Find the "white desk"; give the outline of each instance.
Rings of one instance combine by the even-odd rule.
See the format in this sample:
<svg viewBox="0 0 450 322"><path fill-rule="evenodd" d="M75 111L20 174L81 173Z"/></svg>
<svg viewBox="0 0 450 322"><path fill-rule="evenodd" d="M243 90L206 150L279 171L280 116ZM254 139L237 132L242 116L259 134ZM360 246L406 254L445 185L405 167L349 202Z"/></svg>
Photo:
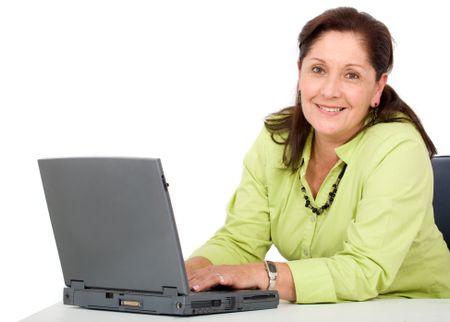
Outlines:
<svg viewBox="0 0 450 322"><path fill-rule="evenodd" d="M171 321L215 321L219 322L226 321L289 322L287 321L316 322L328 321L337 322L416 322L450 322L450 300L441 300L423 299L419 300L399 299L391 299L389 300L376 300L365 302L353 302L334 304L297 305L282 302L277 309L201 316L188 318L127 313L100 311L68 306L58 303L21 321L22 322L100 322Z"/></svg>

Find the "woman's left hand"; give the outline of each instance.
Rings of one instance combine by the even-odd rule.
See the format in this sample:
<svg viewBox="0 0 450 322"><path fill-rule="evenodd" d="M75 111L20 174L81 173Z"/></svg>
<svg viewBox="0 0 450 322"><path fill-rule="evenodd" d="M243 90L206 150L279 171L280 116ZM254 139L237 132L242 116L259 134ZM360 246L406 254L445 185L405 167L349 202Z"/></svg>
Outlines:
<svg viewBox="0 0 450 322"><path fill-rule="evenodd" d="M267 289L268 283L268 276L263 262L259 263L236 265L214 265L199 269L188 273L189 287L196 292L208 290L216 286L225 286L237 289Z"/></svg>

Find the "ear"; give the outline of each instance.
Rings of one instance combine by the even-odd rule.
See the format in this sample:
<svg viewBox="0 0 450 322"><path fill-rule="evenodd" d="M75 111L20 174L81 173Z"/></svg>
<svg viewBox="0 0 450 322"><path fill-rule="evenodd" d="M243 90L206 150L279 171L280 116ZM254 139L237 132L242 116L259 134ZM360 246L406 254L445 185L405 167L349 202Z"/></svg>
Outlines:
<svg viewBox="0 0 450 322"><path fill-rule="evenodd" d="M376 85L376 88L374 96L372 99L371 104L370 106L373 108L377 107L379 104L383 90L385 86L387 83L388 78L388 74L387 73L383 73Z"/></svg>

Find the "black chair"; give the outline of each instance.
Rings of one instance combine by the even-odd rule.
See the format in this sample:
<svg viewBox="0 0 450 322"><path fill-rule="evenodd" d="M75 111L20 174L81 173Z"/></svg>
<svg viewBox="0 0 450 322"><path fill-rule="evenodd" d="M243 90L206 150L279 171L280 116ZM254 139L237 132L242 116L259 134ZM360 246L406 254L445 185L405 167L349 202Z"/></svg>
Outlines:
<svg viewBox="0 0 450 322"><path fill-rule="evenodd" d="M435 156L432 160L432 164L434 176L434 194L433 203L435 219L436 224L442 233L446 242L450 247L450 156Z"/></svg>

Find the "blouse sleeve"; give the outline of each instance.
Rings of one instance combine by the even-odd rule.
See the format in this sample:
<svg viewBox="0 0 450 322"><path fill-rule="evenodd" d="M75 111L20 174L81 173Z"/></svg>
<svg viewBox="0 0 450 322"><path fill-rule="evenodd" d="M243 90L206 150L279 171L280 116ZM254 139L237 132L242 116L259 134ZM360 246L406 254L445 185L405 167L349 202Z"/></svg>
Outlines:
<svg viewBox="0 0 450 322"><path fill-rule="evenodd" d="M314 258L288 262L295 282L297 302L302 303L333 302L348 300L357 301L376 297L391 285L411 246L421 227L424 217L429 210L432 200L432 171L428 156L421 140L415 137L393 144L394 137L375 152L373 158L379 160L368 174L363 185L362 197L357 206L355 218L348 227L343 250L328 258ZM364 164L352 166L368 166Z"/></svg>
<svg viewBox="0 0 450 322"><path fill-rule="evenodd" d="M238 264L254 262L263 260L271 245L269 213L265 172L266 161L265 156L265 141L267 138L267 132L263 130L245 157L243 167L243 172L240 184L229 202L227 209L227 216L225 225L204 245L195 251L191 256L202 256L207 258L214 264Z"/></svg>

